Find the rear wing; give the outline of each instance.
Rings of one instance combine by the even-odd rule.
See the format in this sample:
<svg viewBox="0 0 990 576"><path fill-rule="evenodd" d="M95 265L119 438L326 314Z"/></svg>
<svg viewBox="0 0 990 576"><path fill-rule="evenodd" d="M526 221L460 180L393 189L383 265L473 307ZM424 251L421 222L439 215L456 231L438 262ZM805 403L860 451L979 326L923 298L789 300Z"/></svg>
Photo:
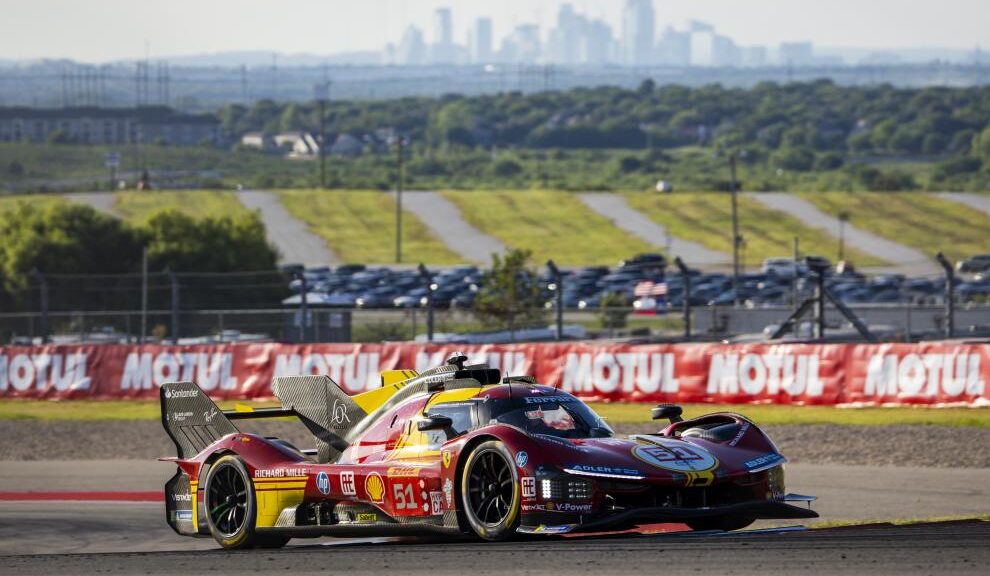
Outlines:
<svg viewBox="0 0 990 576"><path fill-rule="evenodd" d="M449 361L444 365L419 373L411 371L389 371L382 375L383 387L353 396L349 395L327 376L292 376L275 378L272 385L273 392L282 404L282 408L220 410L202 389L193 382L176 382L163 384L160 391L162 424L175 445L179 459L191 459L211 444L230 434L240 432L232 421L248 419L295 417L312 433L316 441L317 462L324 463L336 461L344 450L386 411L414 395L453 388L499 383L500 372L481 365L463 367L463 361L456 363Z"/></svg>

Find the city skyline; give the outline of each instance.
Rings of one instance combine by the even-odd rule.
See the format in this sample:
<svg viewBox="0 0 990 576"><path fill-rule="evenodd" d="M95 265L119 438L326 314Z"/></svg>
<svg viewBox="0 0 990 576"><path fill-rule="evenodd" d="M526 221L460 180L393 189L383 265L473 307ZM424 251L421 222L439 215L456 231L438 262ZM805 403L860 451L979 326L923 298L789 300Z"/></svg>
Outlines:
<svg viewBox="0 0 990 576"><path fill-rule="evenodd" d="M336 0L297 0L290 9L260 0L212 0L208 3L174 0L168 3L134 3L123 0L91 0L83 4L64 0L38 0L7 5L0 40L0 60L63 58L92 62L242 51L269 51L283 53L333 54L380 50L387 42L397 42L410 25L426 31L425 42L436 45L432 32L437 7L449 7L450 43L469 48L471 31L480 17L490 19L489 33L497 49L501 39L519 25L536 24L545 43L563 4L572 4L575 12L608 27L617 39L629 25L624 21L625 1L608 0L547 0L537 3L521 0L506 0L497 6L478 0L376 0L358 4ZM728 0L701 0L686 6L664 0L652 2L656 35L669 26L683 27L691 19L710 23L718 32L741 46L777 46L783 43L811 41L815 46L860 48L875 51L926 48L973 50L987 39L982 23L990 19L990 4L961 0L927 2L905 10L902 2L883 0L867 3L840 0L824 5L802 5L784 0L755 0L744 5ZM94 29L110 24L112 34L91 34Z"/></svg>

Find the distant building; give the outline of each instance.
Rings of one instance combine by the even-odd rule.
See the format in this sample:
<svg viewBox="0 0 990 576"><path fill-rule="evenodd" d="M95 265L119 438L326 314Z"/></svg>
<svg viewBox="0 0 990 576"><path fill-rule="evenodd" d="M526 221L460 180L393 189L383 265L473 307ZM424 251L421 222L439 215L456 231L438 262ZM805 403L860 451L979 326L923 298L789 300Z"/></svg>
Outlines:
<svg viewBox="0 0 990 576"><path fill-rule="evenodd" d="M623 53L623 63L632 66L641 66L653 64L655 60L655 17L652 0L626 0L622 15Z"/></svg>
<svg viewBox="0 0 990 576"><path fill-rule="evenodd" d="M741 65L745 67L762 67L767 65L767 49L763 46L751 46L740 48Z"/></svg>
<svg viewBox="0 0 990 576"><path fill-rule="evenodd" d="M430 48L431 52L430 59L432 63L441 64L450 64L454 62L456 57L453 41L452 17L450 8L439 8L434 12L433 43Z"/></svg>
<svg viewBox="0 0 990 576"><path fill-rule="evenodd" d="M402 65L420 65L425 63L426 55L426 48L422 32L414 26L410 26L405 31L396 52L396 63Z"/></svg>
<svg viewBox="0 0 990 576"><path fill-rule="evenodd" d="M582 63L590 65L603 65L608 63L611 59L614 41L611 27L599 20L595 20L588 23L585 28L585 32L580 47L580 59Z"/></svg>
<svg viewBox="0 0 990 576"><path fill-rule="evenodd" d="M687 67L691 62L691 33L678 31L671 27L667 27L664 32L658 45L658 57L661 64L672 66Z"/></svg>
<svg viewBox="0 0 990 576"><path fill-rule="evenodd" d="M319 144L316 139L312 134L304 132L293 131L280 133L274 137L274 141L277 147L286 150L289 158L299 158L312 157L319 154Z"/></svg>
<svg viewBox="0 0 990 576"><path fill-rule="evenodd" d="M498 58L500 62L510 63L514 64L524 62L533 63L542 57L542 47L540 39L540 29L538 25L532 24L524 24L515 27L512 34L503 39Z"/></svg>
<svg viewBox="0 0 990 576"><path fill-rule="evenodd" d="M809 66L814 63L813 45L809 42L795 42L793 43L781 43L779 50L779 63L784 66L791 66L796 67Z"/></svg>
<svg viewBox="0 0 990 576"><path fill-rule="evenodd" d="M469 44L470 48L470 58L472 63L481 64L490 63L492 60L492 22L490 18L478 18L475 22L474 26L471 31Z"/></svg>
<svg viewBox="0 0 990 576"><path fill-rule="evenodd" d="M241 145L245 147L258 149L264 151L269 151L277 147L275 141L269 134L262 132L248 132L241 136Z"/></svg>
<svg viewBox="0 0 990 576"><path fill-rule="evenodd" d="M338 136L335 142L329 149L330 154L336 156L359 156L364 150L364 143L359 139L349 134L344 133Z"/></svg>
<svg viewBox="0 0 990 576"><path fill-rule="evenodd" d="M87 106L45 109L24 107L0 107L0 142L26 142L41 143L56 139L69 143L103 145L155 143L177 146L193 146L206 143L215 147L221 143L219 120L213 114L185 114L163 106L150 106L134 108L104 108Z"/></svg>

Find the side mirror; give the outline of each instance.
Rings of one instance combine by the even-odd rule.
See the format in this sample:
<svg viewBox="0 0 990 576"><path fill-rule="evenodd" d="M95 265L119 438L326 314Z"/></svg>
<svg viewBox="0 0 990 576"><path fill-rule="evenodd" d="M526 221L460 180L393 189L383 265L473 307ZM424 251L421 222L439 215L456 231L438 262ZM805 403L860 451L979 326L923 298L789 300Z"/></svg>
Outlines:
<svg viewBox="0 0 990 576"><path fill-rule="evenodd" d="M682 415L683 411L681 406L673 404L661 404L651 410L652 420L667 419L672 423L680 422L683 421Z"/></svg>
<svg viewBox="0 0 990 576"><path fill-rule="evenodd" d="M425 418L417 422L417 430L423 432L437 430L443 430L448 431L448 437L451 430L453 422L451 418L443 415L427 415Z"/></svg>

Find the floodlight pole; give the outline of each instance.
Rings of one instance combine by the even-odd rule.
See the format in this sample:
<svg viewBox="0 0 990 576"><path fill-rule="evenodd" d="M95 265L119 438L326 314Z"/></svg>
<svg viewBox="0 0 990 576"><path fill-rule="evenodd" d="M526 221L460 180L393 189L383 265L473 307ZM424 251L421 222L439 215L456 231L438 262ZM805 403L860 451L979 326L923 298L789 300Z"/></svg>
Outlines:
<svg viewBox="0 0 990 576"><path fill-rule="evenodd" d="M945 336L950 339L954 337L954 301L955 293L954 282L955 276L953 268L951 264L943 254L940 252L936 255L936 259L943 268L945 272L945 279L946 283L945 292Z"/></svg>
<svg viewBox="0 0 990 576"><path fill-rule="evenodd" d="M838 261L844 261L844 240L845 226L850 218L850 214L847 212L841 212L838 214L839 232Z"/></svg>
<svg viewBox="0 0 990 576"><path fill-rule="evenodd" d="M308 283L304 273L297 273L301 283L300 316L299 341L302 343L307 341L307 331L306 333L308 314Z"/></svg>
<svg viewBox="0 0 990 576"><path fill-rule="evenodd" d="M142 272L141 295L141 316L140 327L141 331L139 340L139 344L144 344L147 332L148 294L148 264L147 245L142 250Z"/></svg>
<svg viewBox="0 0 990 576"><path fill-rule="evenodd" d="M403 159L404 140L401 135L396 138L396 173L397 178L396 185L396 263L402 263L402 258L401 238L402 236L402 197L404 184Z"/></svg>
<svg viewBox="0 0 990 576"><path fill-rule="evenodd" d="M563 294L562 275L559 269L555 264L553 260L548 260L546 264L554 278L555 290L555 309L556 314L555 333L555 341L563 341Z"/></svg>
<svg viewBox="0 0 990 576"><path fill-rule="evenodd" d="M740 302L739 294L740 282L740 240L738 224L738 217L737 198L738 188L736 168L736 156L734 152L729 155L729 162L731 179L730 183L731 201L732 237L733 249L733 279L734 305L738 306Z"/></svg>
<svg viewBox="0 0 990 576"><path fill-rule="evenodd" d="M173 343L178 343L179 335L179 285L175 274L169 268L165 268L165 273L169 279L171 291L171 334Z"/></svg>
<svg viewBox="0 0 990 576"><path fill-rule="evenodd" d="M49 286L46 278L39 270L35 269L32 274L38 279L40 295L40 322L41 342L44 344L49 342Z"/></svg>

